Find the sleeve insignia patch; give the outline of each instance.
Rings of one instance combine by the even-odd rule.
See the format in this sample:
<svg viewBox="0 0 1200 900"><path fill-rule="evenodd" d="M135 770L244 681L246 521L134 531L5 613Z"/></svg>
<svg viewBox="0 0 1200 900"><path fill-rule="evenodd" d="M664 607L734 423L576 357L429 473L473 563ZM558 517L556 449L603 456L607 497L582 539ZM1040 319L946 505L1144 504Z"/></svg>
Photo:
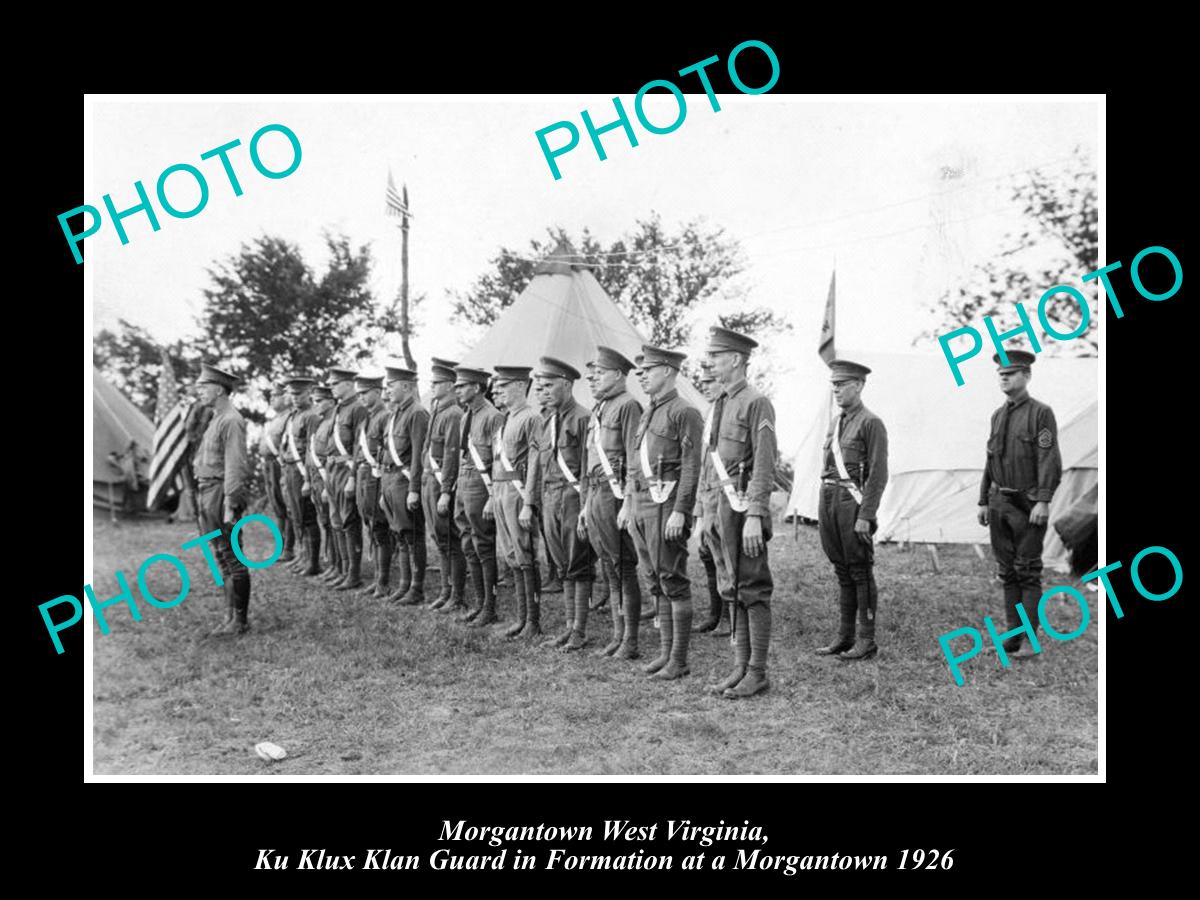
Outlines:
<svg viewBox="0 0 1200 900"><path fill-rule="evenodd" d="M1044 428L1038 433L1037 440L1038 446L1043 449L1049 449L1053 444L1053 436L1049 428Z"/></svg>
<svg viewBox="0 0 1200 900"><path fill-rule="evenodd" d="M775 427L773 423L769 420L763 419L758 426L758 430L762 430L763 428L767 428L775 432Z"/></svg>

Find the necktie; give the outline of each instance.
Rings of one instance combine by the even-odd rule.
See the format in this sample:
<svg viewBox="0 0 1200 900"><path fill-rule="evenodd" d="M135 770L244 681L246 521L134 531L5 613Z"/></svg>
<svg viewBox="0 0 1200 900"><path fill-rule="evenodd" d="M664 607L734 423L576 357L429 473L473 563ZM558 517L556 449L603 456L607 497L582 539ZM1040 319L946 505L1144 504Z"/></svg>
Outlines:
<svg viewBox="0 0 1200 900"><path fill-rule="evenodd" d="M722 392L715 402L709 438L709 449L717 449L719 430L726 398L725 392Z"/></svg>
<svg viewBox="0 0 1200 900"><path fill-rule="evenodd" d="M996 451L997 457L1004 457L1006 449L1009 419L1013 404L1006 402L1001 413Z"/></svg>
<svg viewBox="0 0 1200 900"><path fill-rule="evenodd" d="M553 416L551 424L552 438L552 451L557 452L558 448L558 435L560 418L559 417L559 413L556 411Z"/></svg>
<svg viewBox="0 0 1200 900"><path fill-rule="evenodd" d="M469 454L468 446L474 409L468 409L462 420L460 436L460 451Z"/></svg>

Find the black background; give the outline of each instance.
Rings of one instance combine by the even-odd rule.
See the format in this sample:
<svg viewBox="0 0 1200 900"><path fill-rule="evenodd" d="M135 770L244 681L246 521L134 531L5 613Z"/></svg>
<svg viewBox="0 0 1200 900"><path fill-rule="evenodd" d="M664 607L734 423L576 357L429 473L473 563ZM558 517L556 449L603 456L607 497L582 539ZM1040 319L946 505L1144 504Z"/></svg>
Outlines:
<svg viewBox="0 0 1200 900"><path fill-rule="evenodd" d="M1167 545L1189 572L1192 372L1184 372L1191 336L1184 320L1187 288L1160 304L1144 300L1130 287L1127 264L1146 245L1169 246L1188 269L1183 229L1192 155L1178 131L1183 98L1174 96L1169 77L1139 88L1077 58L1069 69L1057 63L1059 52L1032 46L1000 61L990 49L907 46L868 52L861 40L790 26L651 31L631 25L601 38L594 28L547 20L468 47L461 34L406 35L392 47L373 50L350 41L316 55L297 45L271 52L223 42L205 66L165 61L144 71L94 68L84 90L241 91L590 91L629 98L642 84L755 37L778 53L782 74L772 93L848 91L1107 91L1107 261L1126 263L1113 279L1127 315L1107 318L1107 559L1127 564L1113 579L1127 615L1121 621L1107 614L1106 787L1060 783L584 784L121 784L83 785L82 627L62 635L68 653L56 657L35 607L49 598L79 591L79 401L88 388L89 324L85 318L83 370L65 325L79 308L82 280L54 217L83 202L80 173L83 96L75 83L21 101L15 114L36 134L11 186L26 192L10 246L10 269L23 275L9 342L16 388L10 437L8 563L13 588L8 623L20 631L24 655L7 696L18 701L8 742L20 755L21 822L39 848L59 861L78 852L103 852L125 885L280 886L279 876L251 871L259 848L295 853L309 846L362 857L366 848L387 847L428 858L444 819L496 824L602 824L603 819L763 824L770 854L892 853L907 847L955 849L953 870L904 876L928 883L985 877L1003 889L1081 865L1118 865L1145 841L1170 839L1150 806L1174 803L1187 780L1190 751L1178 743L1189 723L1187 587L1162 604L1137 598L1128 579L1128 561L1145 546ZM631 884L660 880L650 873L555 876L546 872L496 873L511 881ZM322 885L410 885L427 872L321 874ZM705 871L733 886L803 884L823 874L738 873L735 880ZM444 872L434 885L482 884L486 876ZM761 85L750 51L738 61L745 82ZM720 65L710 70L718 93L732 93ZM669 884L699 883L700 874L674 872ZM847 875L825 873L825 882L848 889ZM867 873L873 885L900 874ZM269 71L287 72L286 79L258 78ZM301 883L293 868L285 876L288 886ZM1163 589L1148 566L1143 579Z"/></svg>

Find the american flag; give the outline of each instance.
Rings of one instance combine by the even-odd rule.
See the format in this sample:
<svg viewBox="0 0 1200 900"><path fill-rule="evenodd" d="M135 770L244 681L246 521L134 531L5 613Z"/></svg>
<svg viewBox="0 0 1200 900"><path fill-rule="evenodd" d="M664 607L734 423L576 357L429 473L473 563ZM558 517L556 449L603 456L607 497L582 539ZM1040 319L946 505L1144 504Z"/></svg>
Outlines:
<svg viewBox="0 0 1200 900"><path fill-rule="evenodd" d="M161 365L155 409L155 421L156 425L153 456L150 469L150 486L147 497L147 509L153 509L174 490L182 487L181 467L186 457L187 443L186 422L190 401L181 401L168 354L164 348L161 352Z"/></svg>
<svg viewBox="0 0 1200 900"><path fill-rule="evenodd" d="M386 214L398 216L411 216L406 200L397 190L394 184L393 176L389 170L388 177L388 183L385 196L386 200Z"/></svg>

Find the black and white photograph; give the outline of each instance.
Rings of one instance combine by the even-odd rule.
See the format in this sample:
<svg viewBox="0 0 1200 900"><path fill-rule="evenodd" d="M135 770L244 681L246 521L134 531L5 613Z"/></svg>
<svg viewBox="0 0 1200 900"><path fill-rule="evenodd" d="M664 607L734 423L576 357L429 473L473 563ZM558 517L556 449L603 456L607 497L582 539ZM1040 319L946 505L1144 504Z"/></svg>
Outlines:
<svg viewBox="0 0 1200 900"><path fill-rule="evenodd" d="M60 218L64 259L82 261L90 350L84 469L92 478L90 589L42 611L48 645L71 629L84 630L88 779L383 777L440 780L1057 776L1102 781L1100 621L1108 608L1101 567L1102 278L1103 96L804 96L772 92L767 51L747 46L744 71L715 64L702 84L694 73L624 94L87 96L83 206ZM1175 257L1152 252L1140 264L1146 291L1167 292Z"/></svg>

